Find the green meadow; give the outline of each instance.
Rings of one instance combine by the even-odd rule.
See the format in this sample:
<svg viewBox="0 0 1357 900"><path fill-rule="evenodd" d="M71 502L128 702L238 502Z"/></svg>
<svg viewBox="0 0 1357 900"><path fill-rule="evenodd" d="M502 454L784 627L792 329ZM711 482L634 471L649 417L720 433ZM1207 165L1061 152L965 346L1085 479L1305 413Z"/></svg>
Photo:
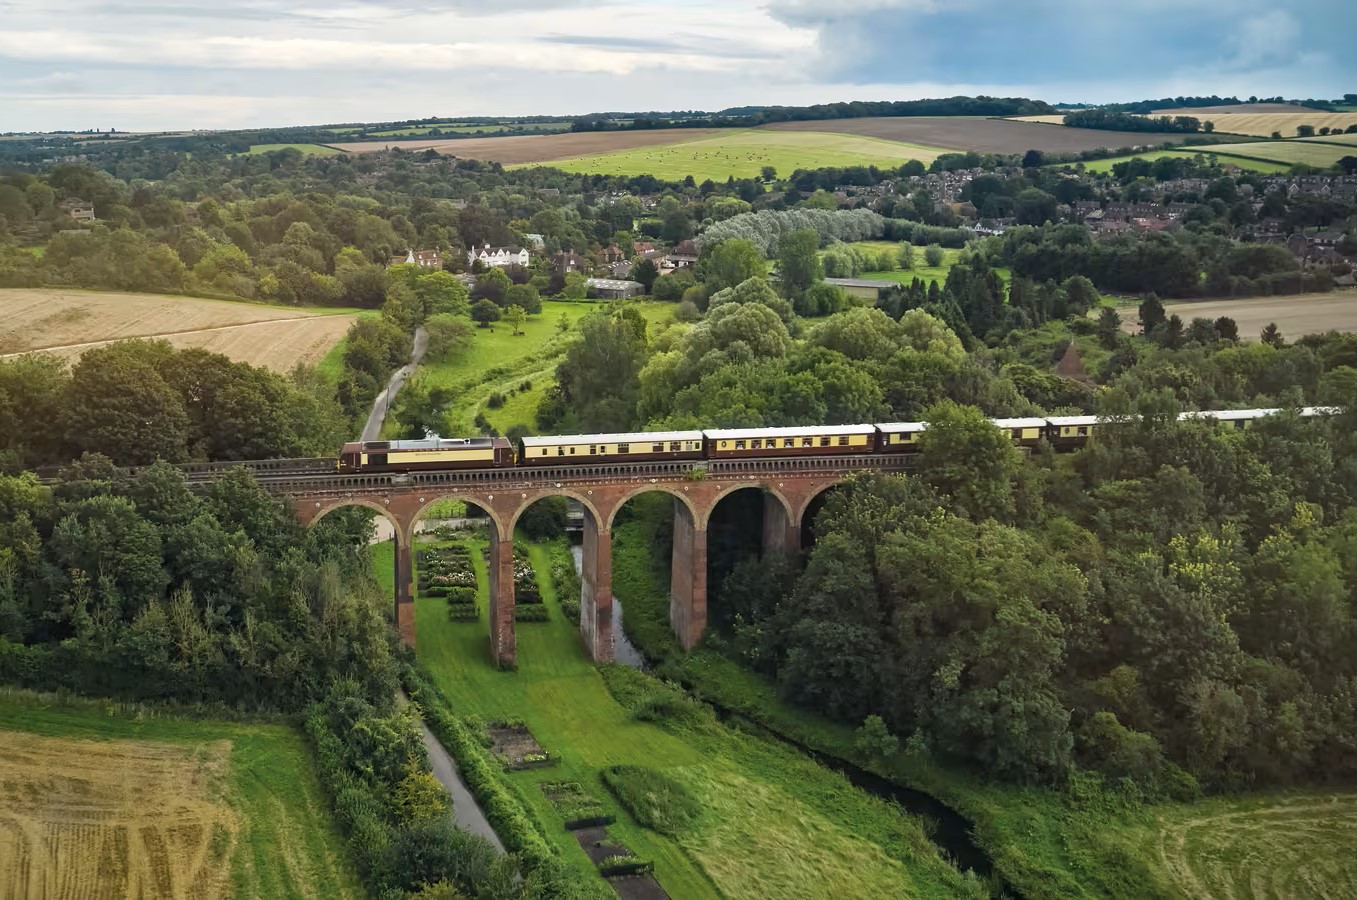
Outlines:
<svg viewBox="0 0 1357 900"><path fill-rule="evenodd" d="M296 149L306 156L339 156L343 151L330 147L318 144L300 143L279 143L277 144L262 144L252 145L244 155L258 155L288 149Z"/></svg>
<svg viewBox="0 0 1357 900"><path fill-rule="evenodd" d="M649 174L667 180L680 180L690 175L699 182L708 179L723 181L732 176L739 178L756 177L764 166L772 166L785 177L797 169L875 165L884 168L894 168L913 158L928 164L947 150L849 134L758 130L725 130L721 134L669 144L556 160L542 165L579 173L630 176Z"/></svg>

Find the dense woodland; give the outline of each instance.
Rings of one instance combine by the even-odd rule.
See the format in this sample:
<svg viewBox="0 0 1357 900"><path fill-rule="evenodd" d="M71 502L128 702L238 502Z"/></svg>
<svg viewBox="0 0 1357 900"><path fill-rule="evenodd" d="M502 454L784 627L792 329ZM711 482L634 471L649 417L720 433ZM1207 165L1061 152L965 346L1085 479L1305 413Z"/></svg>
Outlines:
<svg viewBox="0 0 1357 900"><path fill-rule="evenodd" d="M423 323L435 357L464 352L478 325L539 310L541 296L583 299L582 280L552 271L548 254L699 239L697 265L662 277L634 260L654 302L674 303L675 323L650 327L632 304L604 305L573 329L533 428L546 432L928 420L916 476L860 480L832 494L815 520L816 545L804 562L759 558L741 541L760 532L752 521L718 527L712 645L769 677L795 703L872 729L907 752L962 763L993 779L1061 785L1096 780L1132 799L1194 797L1203 790L1350 779L1357 774L1357 419L1357 336L1241 335L1234 321L1169 317L1160 298L1328 289L1335 271L1301 266L1285 251L1232 238L1257 181L1195 160L1086 178L1024 160L940 160L931 170L1003 164L967 184L964 200L1022 223L1001 236L978 239L908 179L923 168L794 173L773 202L756 180L702 185L524 171L415 155L306 160L289 151L243 159L110 156L107 170L67 164L0 177L0 285L144 290L376 310L353 326L337 377L301 370L283 377L205 353L134 341L88 352L73 368L31 356L0 362L0 678L29 686L304 714L339 815L373 890L394 896L440 880L484 886L480 896L579 896L549 864L524 864L524 880L446 828L409 715L391 705L398 679L410 680L360 559L370 528L365 516L336 514L307 532L241 471L197 495L164 463L132 476L114 465L332 454ZM1176 232L1095 240L1083 226L1058 223L1058 208L1082 199L1128 199L1187 174L1209 174L1209 188ZM1108 418L1087 450L1021 454L986 416L1095 412ZM901 284L869 306L824 281L825 275L942 265L944 248L960 252L942 280ZM458 278L467 244L519 242L529 232L546 243L532 270ZM1303 193L1266 199L1270 213L1299 225L1347 226L1352 208ZM1181 410L1267 406L1290 410L1245 431L1177 419ZM412 391L396 418L413 433L441 430L448 398ZM895 182L877 209L842 209L830 188ZM410 247L443 249L451 272L387 264ZM94 200L101 222L80 227L58 208L67 195ZM893 254L853 246L866 238L904 242ZM54 483L41 484L26 469L64 464ZM1302 419L1293 409L1320 403L1336 414ZM1105 305L1106 291L1140 295L1134 305Z"/></svg>

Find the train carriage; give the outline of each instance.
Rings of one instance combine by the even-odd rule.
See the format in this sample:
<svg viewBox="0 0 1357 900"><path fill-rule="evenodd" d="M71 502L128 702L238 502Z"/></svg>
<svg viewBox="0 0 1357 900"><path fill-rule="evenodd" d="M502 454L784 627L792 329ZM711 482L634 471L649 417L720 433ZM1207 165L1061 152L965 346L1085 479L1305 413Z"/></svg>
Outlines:
<svg viewBox="0 0 1357 900"><path fill-rule="evenodd" d="M1099 417L1095 415L1078 415L1048 417L1048 439L1058 450L1075 449L1084 446L1094 434L1099 425Z"/></svg>
<svg viewBox="0 0 1357 900"><path fill-rule="evenodd" d="M773 457L794 455L815 456L847 455L874 452L877 441L876 426L868 424L835 426L801 426L769 428L719 429L705 431L707 459L756 457Z"/></svg>
<svg viewBox="0 0 1357 900"><path fill-rule="evenodd" d="M927 424L922 422L911 422L909 423L890 423L877 425L878 436L877 445L878 452L890 454L908 453L917 452L919 436L927 429Z"/></svg>
<svg viewBox="0 0 1357 900"><path fill-rule="evenodd" d="M616 461L625 462L691 460L703 460L703 436L701 431L662 432L588 435L523 437L520 441L519 464L525 466L570 465Z"/></svg>
<svg viewBox="0 0 1357 900"><path fill-rule="evenodd" d="M505 438L435 438L421 440L352 442L344 445L338 464L339 471L348 473L365 472L408 472L430 470L469 469L514 466L514 457L512 444Z"/></svg>
<svg viewBox="0 0 1357 900"><path fill-rule="evenodd" d="M1048 428L1047 420L1043 418L1031 417L1009 418L993 419L995 426L1009 434L1013 442L1017 446L1032 448L1037 447L1046 436Z"/></svg>

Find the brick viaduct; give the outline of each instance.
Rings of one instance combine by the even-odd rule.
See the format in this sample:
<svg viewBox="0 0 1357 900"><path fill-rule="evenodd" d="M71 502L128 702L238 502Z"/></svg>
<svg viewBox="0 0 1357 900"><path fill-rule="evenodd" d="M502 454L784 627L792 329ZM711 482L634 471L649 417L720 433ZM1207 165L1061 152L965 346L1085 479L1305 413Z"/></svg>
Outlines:
<svg viewBox="0 0 1357 900"><path fill-rule="evenodd" d="M874 455L856 458L789 457L778 459L606 464L537 469L523 468L395 474L299 476L260 474L263 486L292 500L299 520L308 526L339 507L358 505L378 511L393 524L396 542L396 623L406 643L415 643L412 548L416 525L431 503L452 498L483 508L491 520L489 555L491 653L501 667L516 664L512 538L519 516L537 501L550 496L578 500L584 511L581 614L580 629L588 654L596 661L611 661L613 654L611 563L611 531L617 513L628 500L643 493L659 491L675 497L670 622L685 649L699 641L707 623L707 527L715 507L724 497L745 488L764 492L764 545L766 553L799 551L803 519L814 498L856 471L900 472L910 467L910 457Z"/></svg>

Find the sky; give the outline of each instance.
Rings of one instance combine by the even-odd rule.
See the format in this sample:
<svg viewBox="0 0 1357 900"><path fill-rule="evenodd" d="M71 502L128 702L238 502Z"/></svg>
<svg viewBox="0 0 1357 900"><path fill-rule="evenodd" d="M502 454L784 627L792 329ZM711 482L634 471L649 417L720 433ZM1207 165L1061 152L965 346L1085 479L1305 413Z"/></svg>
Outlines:
<svg viewBox="0 0 1357 900"><path fill-rule="evenodd" d="M420 117L701 109L767 104L801 105L844 100L894 100L967 94L1034 97L1054 102L1112 102L1182 95L1334 97L1357 90L1357 56L1351 49L1352 0L1321 0L1283 5L1271 0L812 0L592 0L300 0L230 0L0 0L0 131L118 129L123 131L234 128L401 120Z"/></svg>

